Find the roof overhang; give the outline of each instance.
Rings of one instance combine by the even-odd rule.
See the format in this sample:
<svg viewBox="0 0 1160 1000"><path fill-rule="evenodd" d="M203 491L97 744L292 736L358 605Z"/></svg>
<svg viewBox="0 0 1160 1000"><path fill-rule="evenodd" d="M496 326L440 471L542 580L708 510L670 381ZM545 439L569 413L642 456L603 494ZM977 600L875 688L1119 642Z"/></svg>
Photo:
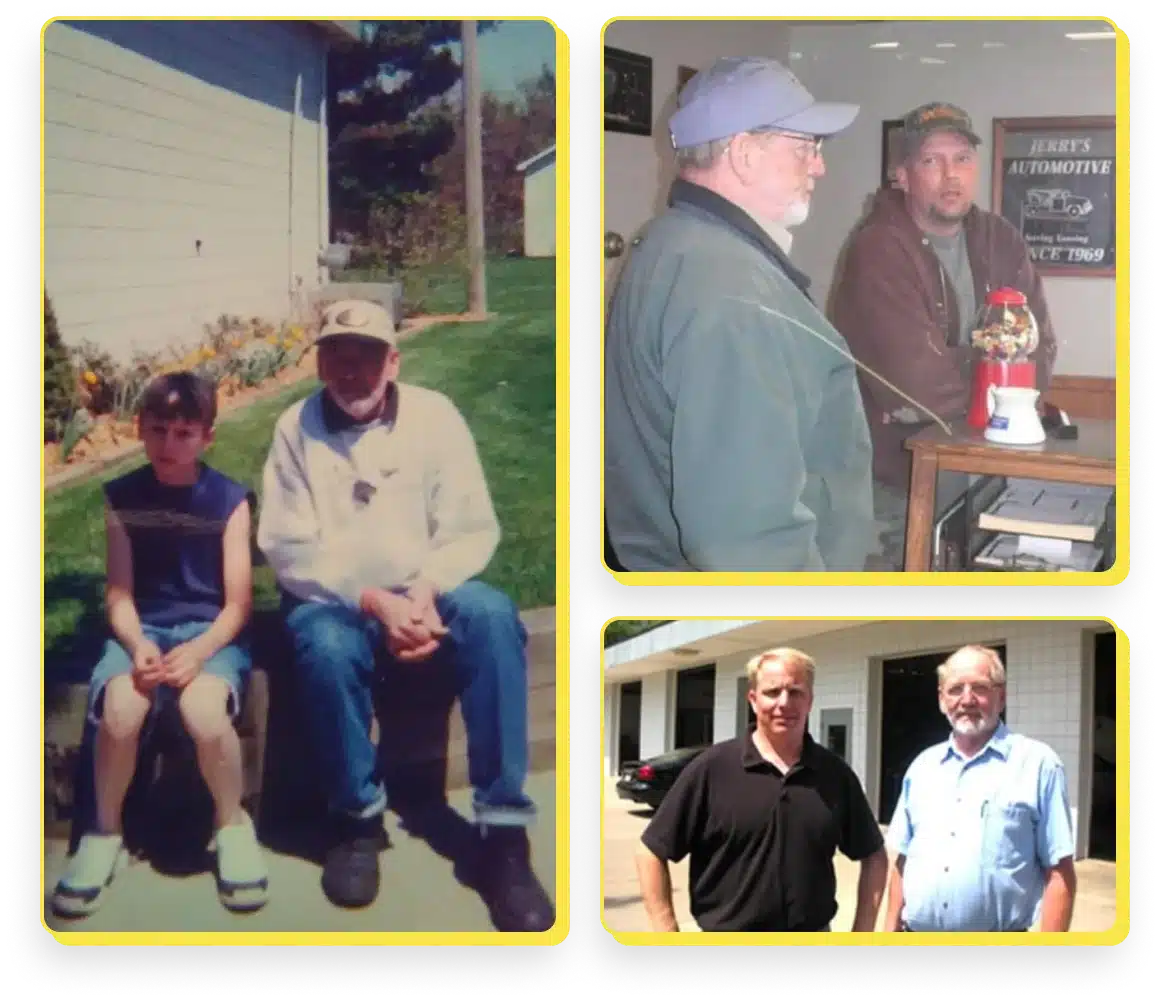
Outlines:
<svg viewBox="0 0 1160 1000"><path fill-rule="evenodd" d="M768 619L758 620L731 619L727 620L684 620L670 623L606 649L604 653L604 675L606 681L617 682L635 680L651 674L711 663L733 654L794 643L815 636L872 624L866 619Z"/></svg>
<svg viewBox="0 0 1160 1000"><path fill-rule="evenodd" d="M328 20L316 20L312 19L308 23L320 33L330 46L341 48L349 47L362 39L362 20L356 19Z"/></svg>
<svg viewBox="0 0 1160 1000"><path fill-rule="evenodd" d="M536 165L542 161L555 154L556 146L557 145L553 144L548 147L516 165L515 170L518 172L523 172Z"/></svg>

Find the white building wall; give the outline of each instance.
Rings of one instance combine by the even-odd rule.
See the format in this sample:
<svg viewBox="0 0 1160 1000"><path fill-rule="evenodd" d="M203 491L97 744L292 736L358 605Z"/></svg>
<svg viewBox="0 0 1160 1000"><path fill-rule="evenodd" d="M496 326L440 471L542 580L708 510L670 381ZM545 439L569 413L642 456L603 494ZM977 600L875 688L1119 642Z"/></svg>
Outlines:
<svg viewBox="0 0 1160 1000"><path fill-rule="evenodd" d="M524 255L533 258L555 257L556 253L556 172L555 153L546 158L547 162L530 167L524 181Z"/></svg>
<svg viewBox="0 0 1160 1000"><path fill-rule="evenodd" d="M670 692L674 675L670 672L650 675L642 679L640 751L642 759L664 752L671 747L672 729L669 718L670 710Z"/></svg>
<svg viewBox="0 0 1160 1000"><path fill-rule="evenodd" d="M619 704L620 696L620 684L609 684L604 687L603 728L603 739L604 773L610 775L615 774L619 764L617 760L617 749L620 720Z"/></svg>
<svg viewBox="0 0 1160 1000"><path fill-rule="evenodd" d="M882 659L949 651L967 643L1006 644L1008 671L1008 722L1013 730L1048 743L1060 756L1067 774L1069 795L1076 818L1087 815L1090 802L1088 744L1082 733L1082 715L1085 655L1084 632L1104 625L1093 621L1031 621L983 622L953 621L878 622L791 643L814 658L818 666L810 731L820 735L820 713L827 708L852 708L854 729L850 736L851 764L871 797L876 802L879 741L874 671ZM641 753L644 758L672 748L666 723L675 671L646 676L643 681ZM717 660L713 738L718 742L737 735L738 682L755 647ZM1085 823L1078 823L1081 852L1086 848ZM664 637L652 632L654 646Z"/></svg>
<svg viewBox="0 0 1160 1000"><path fill-rule="evenodd" d="M225 314L281 320L289 315L293 293L318 285L317 252L328 225L325 191L325 48L304 25L235 21L55 23L44 32L44 277L66 344L90 339L122 361L138 350L152 352L201 339L203 325Z"/></svg>

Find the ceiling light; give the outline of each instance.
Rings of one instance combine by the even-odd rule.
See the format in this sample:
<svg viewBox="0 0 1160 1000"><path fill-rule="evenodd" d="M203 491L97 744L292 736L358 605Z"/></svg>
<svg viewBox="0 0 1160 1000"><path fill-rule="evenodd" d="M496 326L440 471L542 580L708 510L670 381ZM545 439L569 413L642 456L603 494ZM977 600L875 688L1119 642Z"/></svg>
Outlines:
<svg viewBox="0 0 1160 1000"><path fill-rule="evenodd" d="M869 46L872 49L894 49L899 47L901 43L894 41L896 42L884 42L874 43Z"/></svg>
<svg viewBox="0 0 1160 1000"><path fill-rule="evenodd" d="M1116 37L1115 31L1103 31L1101 32L1086 32L1066 33L1065 37L1072 40L1110 40Z"/></svg>
<svg viewBox="0 0 1160 1000"><path fill-rule="evenodd" d="M984 42L982 47L985 49L992 48L996 48L1005 47L1005 43L999 42Z"/></svg>
<svg viewBox="0 0 1160 1000"><path fill-rule="evenodd" d="M924 64L937 65L945 65L947 61L937 58L923 56L925 57L920 57L920 62Z"/></svg>
<svg viewBox="0 0 1160 1000"><path fill-rule="evenodd" d="M801 60L802 56L802 52L790 52L789 57L791 61Z"/></svg>
<svg viewBox="0 0 1160 1000"><path fill-rule="evenodd" d="M700 652L699 648L686 646L684 647L680 647L673 650L673 654L679 656L697 656Z"/></svg>
<svg viewBox="0 0 1160 1000"><path fill-rule="evenodd" d="M935 47L941 49L947 49L956 47L956 43L945 42L943 43L937 43Z"/></svg>

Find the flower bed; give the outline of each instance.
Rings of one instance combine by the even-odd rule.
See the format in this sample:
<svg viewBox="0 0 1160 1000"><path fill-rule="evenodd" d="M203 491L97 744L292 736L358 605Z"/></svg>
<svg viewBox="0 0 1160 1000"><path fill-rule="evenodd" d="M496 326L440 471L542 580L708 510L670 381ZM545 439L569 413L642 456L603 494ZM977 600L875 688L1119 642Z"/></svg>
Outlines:
<svg viewBox="0 0 1160 1000"><path fill-rule="evenodd" d="M129 364L118 364L107 353L88 341L71 350L81 406L70 417L59 440L44 442L44 466L47 479L76 467L115 458L138 446L134 417L138 402L149 381L158 375L181 370L195 370L217 386L219 415L290 383L314 374L315 367L308 353L313 344L314 327L287 324L277 327L258 318L246 320L223 315L214 326L207 326L203 340L191 348L135 357Z"/></svg>

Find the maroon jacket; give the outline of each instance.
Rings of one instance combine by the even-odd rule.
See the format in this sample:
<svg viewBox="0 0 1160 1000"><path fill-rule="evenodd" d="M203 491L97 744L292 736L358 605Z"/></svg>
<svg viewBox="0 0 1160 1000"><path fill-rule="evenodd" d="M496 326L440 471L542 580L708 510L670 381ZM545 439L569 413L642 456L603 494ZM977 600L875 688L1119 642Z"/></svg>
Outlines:
<svg viewBox="0 0 1160 1000"><path fill-rule="evenodd" d="M955 292L932 247L905 208L902 192L885 188L877 193L868 217L854 230L830 296L830 320L846 339L855 358L945 420L962 420L968 409L974 348L951 346L961 325ZM1046 392L1058 351L1040 278L1018 231L1005 218L973 206L964 222L968 254L975 283L976 302L981 306L988 292L1000 287L1014 287L1024 292L1039 326L1039 345L1033 356L1038 365L1039 389ZM908 485L910 461L902 442L931 421L919 412L921 423L906 422L894 414L912 404L859 368L859 382L874 442L874 479L902 489Z"/></svg>

